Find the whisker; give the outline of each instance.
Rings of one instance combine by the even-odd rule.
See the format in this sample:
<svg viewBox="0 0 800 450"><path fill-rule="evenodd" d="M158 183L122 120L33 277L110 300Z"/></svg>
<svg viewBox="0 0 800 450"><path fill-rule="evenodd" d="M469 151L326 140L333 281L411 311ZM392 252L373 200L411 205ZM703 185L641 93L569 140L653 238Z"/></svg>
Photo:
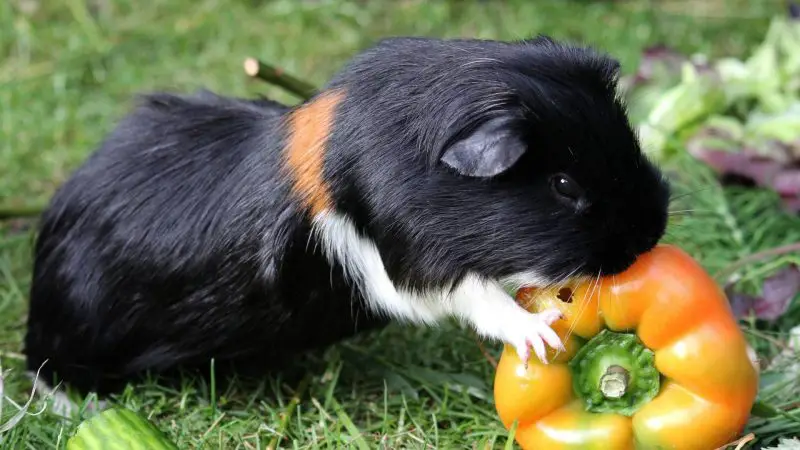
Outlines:
<svg viewBox="0 0 800 450"><path fill-rule="evenodd" d="M577 324L577 320L584 312L586 308L588 302L584 302L579 308L576 314L575 319L568 330L565 336L567 340L571 337ZM592 296L594 291L598 287L600 280L600 273L599 271L597 277L593 277L594 279L591 286L592 286L590 290Z"/></svg>
<svg viewBox="0 0 800 450"><path fill-rule="evenodd" d="M586 303L587 304L592 301L592 299L595 295L596 291L599 294L600 284L601 286L602 272L602 267L601 267L598 272L597 276L596 281L590 294L589 293L589 298ZM599 301L599 295L598 296L598 303Z"/></svg>
<svg viewBox="0 0 800 450"><path fill-rule="evenodd" d="M708 186L707 187L701 188L694 191L686 192L681 194L675 195L670 197L670 202L671 202L678 199L684 198L688 196L694 195L704 190L708 190L712 187Z"/></svg>
<svg viewBox="0 0 800 450"><path fill-rule="evenodd" d="M613 302L609 302L616 306L618 303L618 295L617 284L616 275L612 275L612 290L614 297L615 301Z"/></svg>
<svg viewBox="0 0 800 450"><path fill-rule="evenodd" d="M591 301L591 297L593 296L595 291L598 287L600 283L600 273L599 271L596 277L595 276L590 289L587 290L587 297L579 309L576 315L576 319L573 323L568 334L568 338L572 334L577 323L577 319L584 313L587 307Z"/></svg>
<svg viewBox="0 0 800 450"><path fill-rule="evenodd" d="M576 267L570 272L561 278L556 284L556 286L561 287L562 287L570 281L575 274L576 273L583 267L583 264L581 264Z"/></svg>
<svg viewBox="0 0 800 450"><path fill-rule="evenodd" d="M559 290L564 287L568 282L573 281L572 277L585 265L582 263L577 266L571 271L564 276L560 277L562 278L554 284ZM571 333L571 330L569 330L565 338L568 339ZM561 352L561 350L556 350L556 358Z"/></svg>
<svg viewBox="0 0 800 450"><path fill-rule="evenodd" d="M597 301L597 312L598 318L601 314L600 307L600 300L601 286L602 282L600 281L602 278L602 268L601 266L598 272L598 280Z"/></svg>
<svg viewBox="0 0 800 450"><path fill-rule="evenodd" d="M702 209L692 208L694 209L674 210L669 210L668 212L669 214L682 213L716 213L716 211L708 209Z"/></svg>
<svg viewBox="0 0 800 450"><path fill-rule="evenodd" d="M707 215L715 215L719 214L715 211L710 210L692 209L682 210L668 211L668 216L673 217L683 216L687 216L693 214L698 215L696 214Z"/></svg>

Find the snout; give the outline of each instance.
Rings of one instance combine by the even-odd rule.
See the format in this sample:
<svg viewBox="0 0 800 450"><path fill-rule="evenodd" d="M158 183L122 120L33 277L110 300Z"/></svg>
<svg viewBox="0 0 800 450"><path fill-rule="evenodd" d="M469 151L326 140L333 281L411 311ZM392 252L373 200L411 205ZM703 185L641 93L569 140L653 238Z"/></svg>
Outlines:
<svg viewBox="0 0 800 450"><path fill-rule="evenodd" d="M641 255L651 250L657 245L662 235L655 233L635 238L628 236L606 239L603 244L596 247L592 253L589 261L585 266L586 271L590 274L616 275L621 273L628 269L637 259Z"/></svg>

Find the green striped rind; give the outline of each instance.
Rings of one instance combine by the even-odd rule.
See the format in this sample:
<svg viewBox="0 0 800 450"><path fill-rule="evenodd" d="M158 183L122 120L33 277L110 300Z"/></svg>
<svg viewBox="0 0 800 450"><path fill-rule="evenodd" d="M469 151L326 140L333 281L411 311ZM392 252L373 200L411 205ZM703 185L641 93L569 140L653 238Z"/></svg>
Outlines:
<svg viewBox="0 0 800 450"><path fill-rule="evenodd" d="M67 442L66 450L178 450L177 446L172 442L151 422L131 410L119 408L112 408L102 412L81 423L73 437Z"/></svg>

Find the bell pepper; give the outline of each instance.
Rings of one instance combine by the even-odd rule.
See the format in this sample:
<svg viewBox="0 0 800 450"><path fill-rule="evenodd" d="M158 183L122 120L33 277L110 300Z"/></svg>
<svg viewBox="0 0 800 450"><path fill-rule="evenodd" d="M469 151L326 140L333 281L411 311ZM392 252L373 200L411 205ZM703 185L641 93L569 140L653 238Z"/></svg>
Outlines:
<svg viewBox="0 0 800 450"><path fill-rule="evenodd" d="M506 344L496 369L494 391L496 411L507 430L517 423L515 440L525 450L598 449L638 449L713 450L733 440L742 432L757 394L758 370L751 356L752 352L733 314L724 292L696 261L676 246L661 244L640 258L622 274L588 280L576 280L560 287L519 289L516 300L529 311L536 312L554 307L559 308L564 317L552 326L565 345L565 350L548 349L547 364L534 356L528 361L521 361L512 347Z"/></svg>

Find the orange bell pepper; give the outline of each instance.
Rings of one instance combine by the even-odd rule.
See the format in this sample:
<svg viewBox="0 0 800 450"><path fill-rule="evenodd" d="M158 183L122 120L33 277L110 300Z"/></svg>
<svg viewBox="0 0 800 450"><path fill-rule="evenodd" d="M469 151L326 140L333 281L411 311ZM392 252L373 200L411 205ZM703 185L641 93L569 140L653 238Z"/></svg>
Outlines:
<svg viewBox="0 0 800 450"><path fill-rule="evenodd" d="M520 360L513 348L506 344L496 371L494 391L497 413L507 429L517 422L516 440L525 450L598 449L638 449L713 450L733 440L742 432L757 394L758 374L750 349L721 289L696 261L677 247L663 244L640 257L626 272L615 276L577 282L562 288L524 288L517 292L517 301L533 312L557 306L565 317L552 326L564 343L567 351L548 350L548 364L541 363L534 355L527 363Z"/></svg>

